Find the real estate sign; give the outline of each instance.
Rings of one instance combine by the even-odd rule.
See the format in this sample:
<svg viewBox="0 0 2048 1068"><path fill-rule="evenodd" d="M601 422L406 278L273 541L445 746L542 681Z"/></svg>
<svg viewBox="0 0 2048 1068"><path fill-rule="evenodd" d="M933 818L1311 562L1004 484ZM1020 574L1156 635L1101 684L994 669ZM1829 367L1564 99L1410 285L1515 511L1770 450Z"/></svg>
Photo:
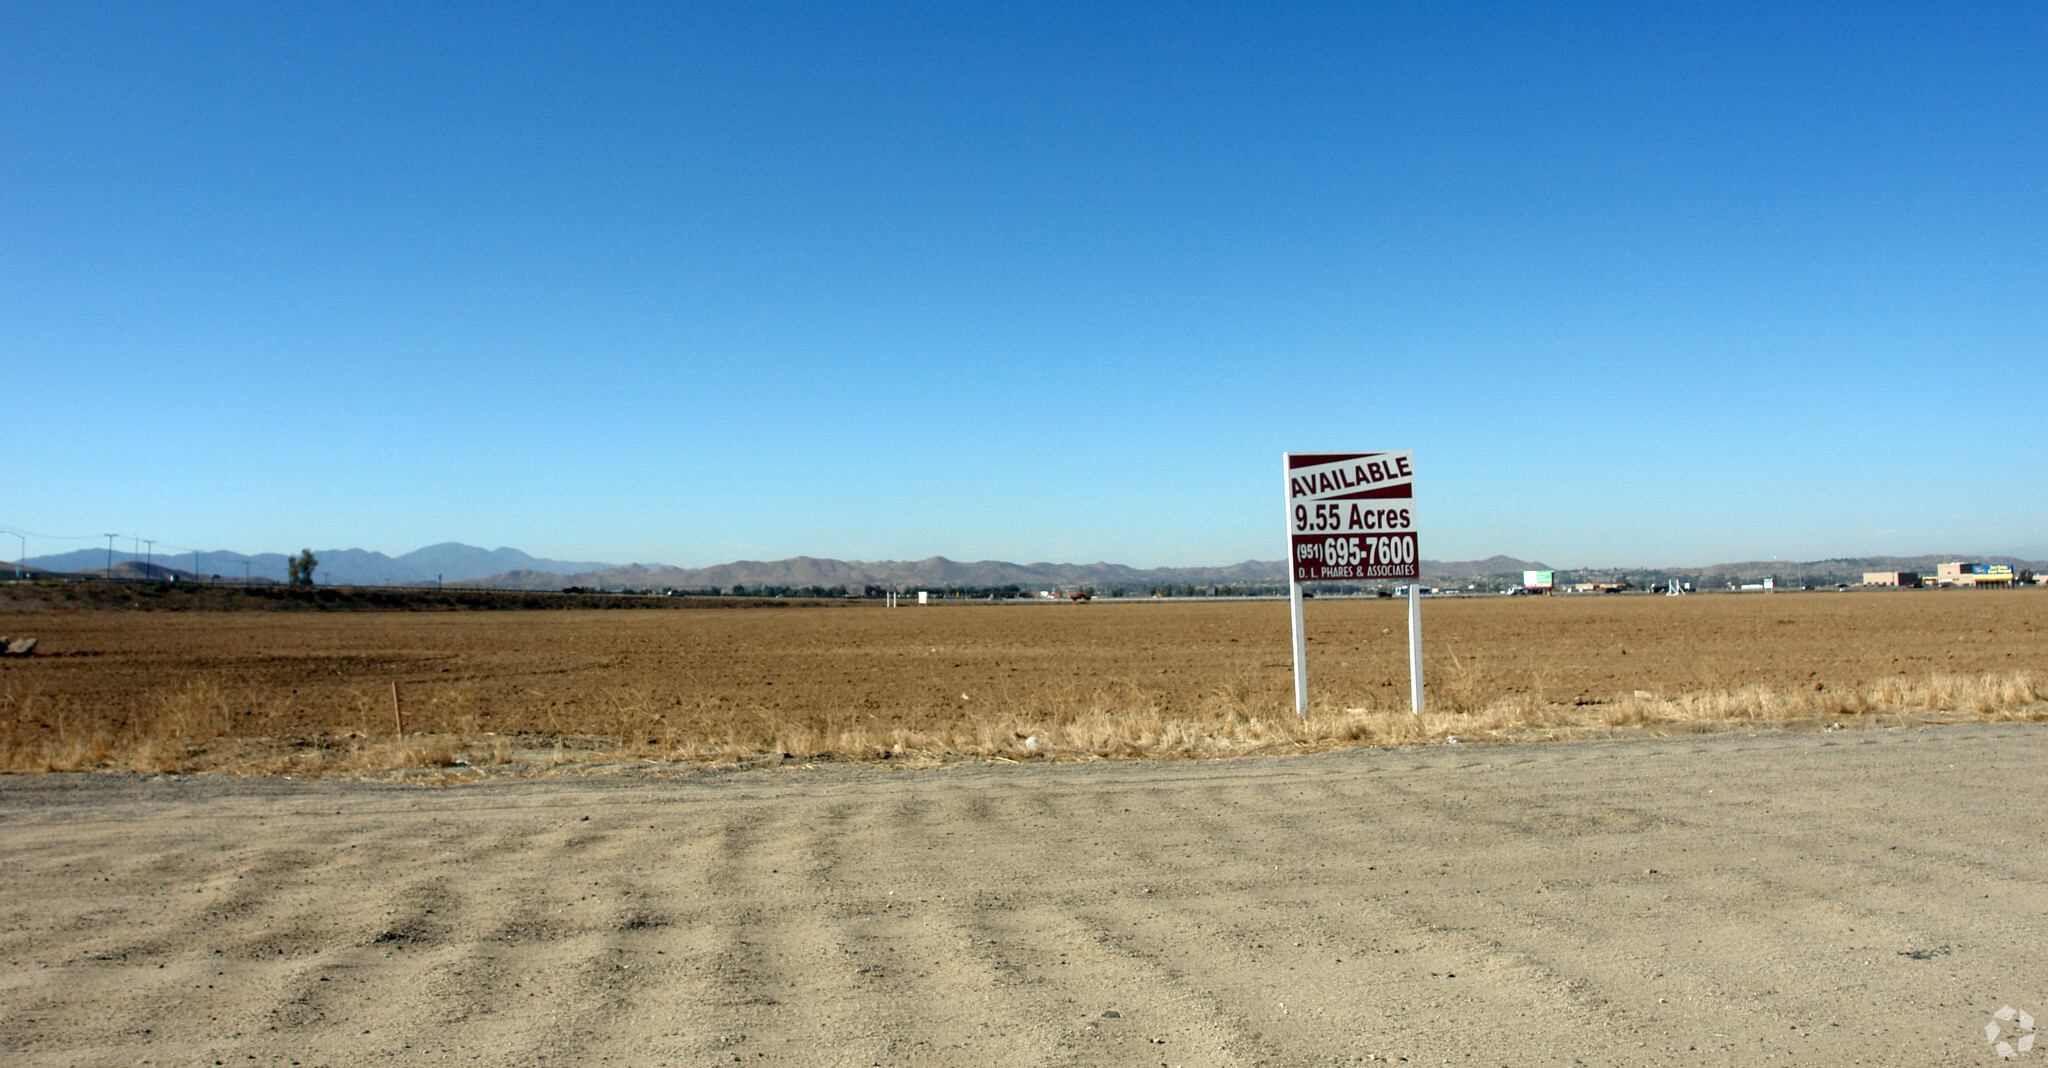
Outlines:
<svg viewBox="0 0 2048 1068"><path fill-rule="evenodd" d="M1420 559L1414 493L1415 470L1412 450L1375 452L1287 453L1285 457L1291 579L1295 582L1418 579Z"/></svg>

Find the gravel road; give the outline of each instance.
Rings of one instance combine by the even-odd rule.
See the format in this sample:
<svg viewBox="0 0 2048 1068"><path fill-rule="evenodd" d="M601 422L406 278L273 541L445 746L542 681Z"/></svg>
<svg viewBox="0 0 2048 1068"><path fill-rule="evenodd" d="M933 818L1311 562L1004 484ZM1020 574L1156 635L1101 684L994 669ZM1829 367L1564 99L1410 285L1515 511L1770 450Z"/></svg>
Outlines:
<svg viewBox="0 0 2048 1068"><path fill-rule="evenodd" d="M1984 1027L2004 1005L2048 1018L2048 730L2022 723L1808 733L1767 732L1513 746L1453 745L1191 763L978 764L914 771L868 765L513 780L446 788L225 777L15 776L0 778L0 1060L13 1065L143 1064L1132 1065L1996 1064Z"/></svg>

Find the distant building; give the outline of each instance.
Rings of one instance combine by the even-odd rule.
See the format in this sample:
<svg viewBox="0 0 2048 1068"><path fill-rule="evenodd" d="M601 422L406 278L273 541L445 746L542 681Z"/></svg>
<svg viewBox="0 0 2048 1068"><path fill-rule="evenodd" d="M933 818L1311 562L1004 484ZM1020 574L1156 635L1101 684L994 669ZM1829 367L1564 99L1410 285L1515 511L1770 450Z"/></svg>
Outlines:
<svg viewBox="0 0 2048 1068"><path fill-rule="evenodd" d="M1862 584L1868 586L1918 588L1921 584L1920 576L1915 572L1901 571L1886 571L1882 572L1867 572L1862 574Z"/></svg>
<svg viewBox="0 0 2048 1068"><path fill-rule="evenodd" d="M1979 564L1974 566L1972 575L1975 586L2014 587L2016 577L2013 569L2010 565L1996 564Z"/></svg>
<svg viewBox="0 0 2048 1068"><path fill-rule="evenodd" d="M2011 566L2002 564L1983 564L1968 562L1948 562L1937 565L1937 585L1946 586L2009 587L2015 584L2015 575Z"/></svg>

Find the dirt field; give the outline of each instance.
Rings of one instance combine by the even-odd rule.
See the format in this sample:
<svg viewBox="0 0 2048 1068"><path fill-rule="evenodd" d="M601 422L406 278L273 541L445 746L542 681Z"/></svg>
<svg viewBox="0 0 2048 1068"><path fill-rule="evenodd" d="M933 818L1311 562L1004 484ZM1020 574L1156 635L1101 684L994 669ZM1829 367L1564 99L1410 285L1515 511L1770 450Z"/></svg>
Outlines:
<svg viewBox="0 0 2048 1068"><path fill-rule="evenodd" d="M49 610L0 612L0 632L38 637L37 656L0 662L7 767L270 772L274 775L0 775L0 1061L10 1064L1229 1065L1991 1064L1984 1028L2005 1005L2048 1017L2047 733L2036 723L1917 724L1929 719L2047 718L2048 597L2037 591L1923 593L1443 600L1425 606L1434 712L1405 713L1403 606L1380 601L1311 603L1314 715L1292 716L1285 604L1215 603L506 612ZM1516 746L1462 742L1618 733L1625 737ZM1252 753L1232 760L1079 761ZM396 736L394 681L409 728Z"/></svg>
<svg viewBox="0 0 2048 1068"><path fill-rule="evenodd" d="M1386 600L1321 600L1308 605L1314 719L1302 725L1292 715L1286 604L1265 602L793 607L775 610L472 612L285 612L19 611L0 615L0 630L39 637L38 656L0 662L10 767L206 768L253 760L255 770L332 772L339 746L365 760L371 742L394 734L393 683L413 738L440 739L433 751L385 752L387 763L502 762L564 738L569 756L614 748L642 759L875 758L1197 755L1448 737L1509 738L1647 724L1919 712L2036 714L2048 676L2048 591L1927 591L1798 594L1441 599L1424 606L1432 717L1407 716L1404 605ZM249 740L274 741L258 760Z"/></svg>
<svg viewBox="0 0 2048 1068"><path fill-rule="evenodd" d="M2048 732L2012 723L1509 745L1438 745L1198 762L972 763L916 771L877 764L497 780L452 788L216 776L0 775L0 1061L12 1065L516 1065L1061 1066L2000 1064L1983 1029L2005 1005L2048 1019L2048 849Z"/></svg>

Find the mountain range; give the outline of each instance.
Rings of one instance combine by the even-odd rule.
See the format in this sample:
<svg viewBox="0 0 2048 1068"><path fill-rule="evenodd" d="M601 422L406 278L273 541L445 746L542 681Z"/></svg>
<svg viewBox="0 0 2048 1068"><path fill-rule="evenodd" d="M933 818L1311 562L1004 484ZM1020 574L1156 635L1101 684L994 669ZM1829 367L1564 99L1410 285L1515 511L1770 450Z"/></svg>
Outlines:
<svg viewBox="0 0 2048 1068"><path fill-rule="evenodd" d="M859 588L871 585L894 589L1022 586L1030 590L1071 586L1126 587L1138 591L1162 586L1275 585L1288 581L1284 562L1248 560L1227 566L1141 569L1104 562L1090 564L1014 563L999 561L961 562L938 556L921 560L869 562L800 557L777 561L741 561L698 569L633 565L568 576L529 572L490 576L476 581L473 585L520 589L548 589L568 585L603 589L711 588L728 589L738 586ZM1543 565L1498 555L1487 560L1459 562L1423 561L1424 575L1460 581L1513 574Z"/></svg>
<svg viewBox="0 0 2048 1068"><path fill-rule="evenodd" d="M485 577L465 585L520 589L551 589L571 585L592 588L632 588L730 589L736 586L806 587L859 589L870 585L891 588L999 587L1009 585L1032 588L1078 585L1126 585L1134 587L1285 582L1282 562L1248 561L1220 567L1138 569L1104 562L1090 564L1014 563L999 561L960 562L937 556L915 561L850 561L805 557L774 561L742 561L695 569L639 565L629 565L567 575L536 571L522 571Z"/></svg>
<svg viewBox="0 0 2048 1068"><path fill-rule="evenodd" d="M542 571L566 574L597 571L617 566L609 563L536 558L514 548L487 549L447 541L398 556L359 549L316 550L318 578L322 584L359 585L411 585L477 579L496 574L521 571ZM287 554L269 553L250 555L223 551L176 554L140 555L118 548L111 554L118 578L126 570L141 578L145 569L150 576L232 580L247 578L284 582L288 579ZM108 549L94 548L28 559L27 564L45 571L101 573L108 567Z"/></svg>
<svg viewBox="0 0 2048 1068"><path fill-rule="evenodd" d="M1083 586L1141 591L1162 586L1280 585L1288 581L1284 561L1248 561L1221 567L1137 569L1117 564L1020 564L997 561L961 562L938 556L916 561L867 562L800 557L777 561L740 561L701 569L629 565L566 575L541 571L519 571L466 581L461 585L538 591L574 586L592 589L729 589L738 586L798 589L877 586L892 589L1020 586L1029 589ZM1675 579L1714 589L1729 582L1753 582L1772 575L1786 584L1856 583L1866 571L1913 571L1932 576L1938 563L1960 559L2048 571L2048 566L2006 555L1933 554L1924 556L1843 558L1806 562L1776 560L1727 563L1698 568L1601 568L1553 569L1540 562L1500 555L1473 561L1421 561L1422 583L1437 587L1495 589L1519 584L1526 570L1556 570L1559 581L1627 581L1641 588Z"/></svg>
<svg viewBox="0 0 2048 1068"><path fill-rule="evenodd" d="M599 589L730 589L736 586L886 588L1122 586L1140 590L1157 586L1279 584L1287 580L1283 561L1248 560L1227 566L1141 569L1104 562L1090 564L963 562L937 556L915 561L856 561L801 556L777 561L739 561L702 568L545 559L503 546L493 551L449 541L394 557L360 549L316 551L320 584L369 586L437 584L543 591L571 586ZM1627 579L1643 584L1675 578L1715 583L1775 576L1784 581L1817 583L1854 582L1866 571L1905 570L1931 574L1938 562L1963 559L2048 571L2048 566L2028 558L2048 555L2029 551L2027 555L1933 554L1907 557L1877 556L1797 562L1778 560L1719 564L1697 568L1588 568L1555 570L1588 581ZM275 553L248 555L222 551L145 557L117 550L113 554L116 578L171 579L286 581L288 556ZM1423 561L1423 583L1442 586L1494 586L1518 582L1522 571L1550 569L1543 563L1506 556L1469 561ZM44 571L100 573L107 567L108 553L102 547L28 559L31 566Z"/></svg>

